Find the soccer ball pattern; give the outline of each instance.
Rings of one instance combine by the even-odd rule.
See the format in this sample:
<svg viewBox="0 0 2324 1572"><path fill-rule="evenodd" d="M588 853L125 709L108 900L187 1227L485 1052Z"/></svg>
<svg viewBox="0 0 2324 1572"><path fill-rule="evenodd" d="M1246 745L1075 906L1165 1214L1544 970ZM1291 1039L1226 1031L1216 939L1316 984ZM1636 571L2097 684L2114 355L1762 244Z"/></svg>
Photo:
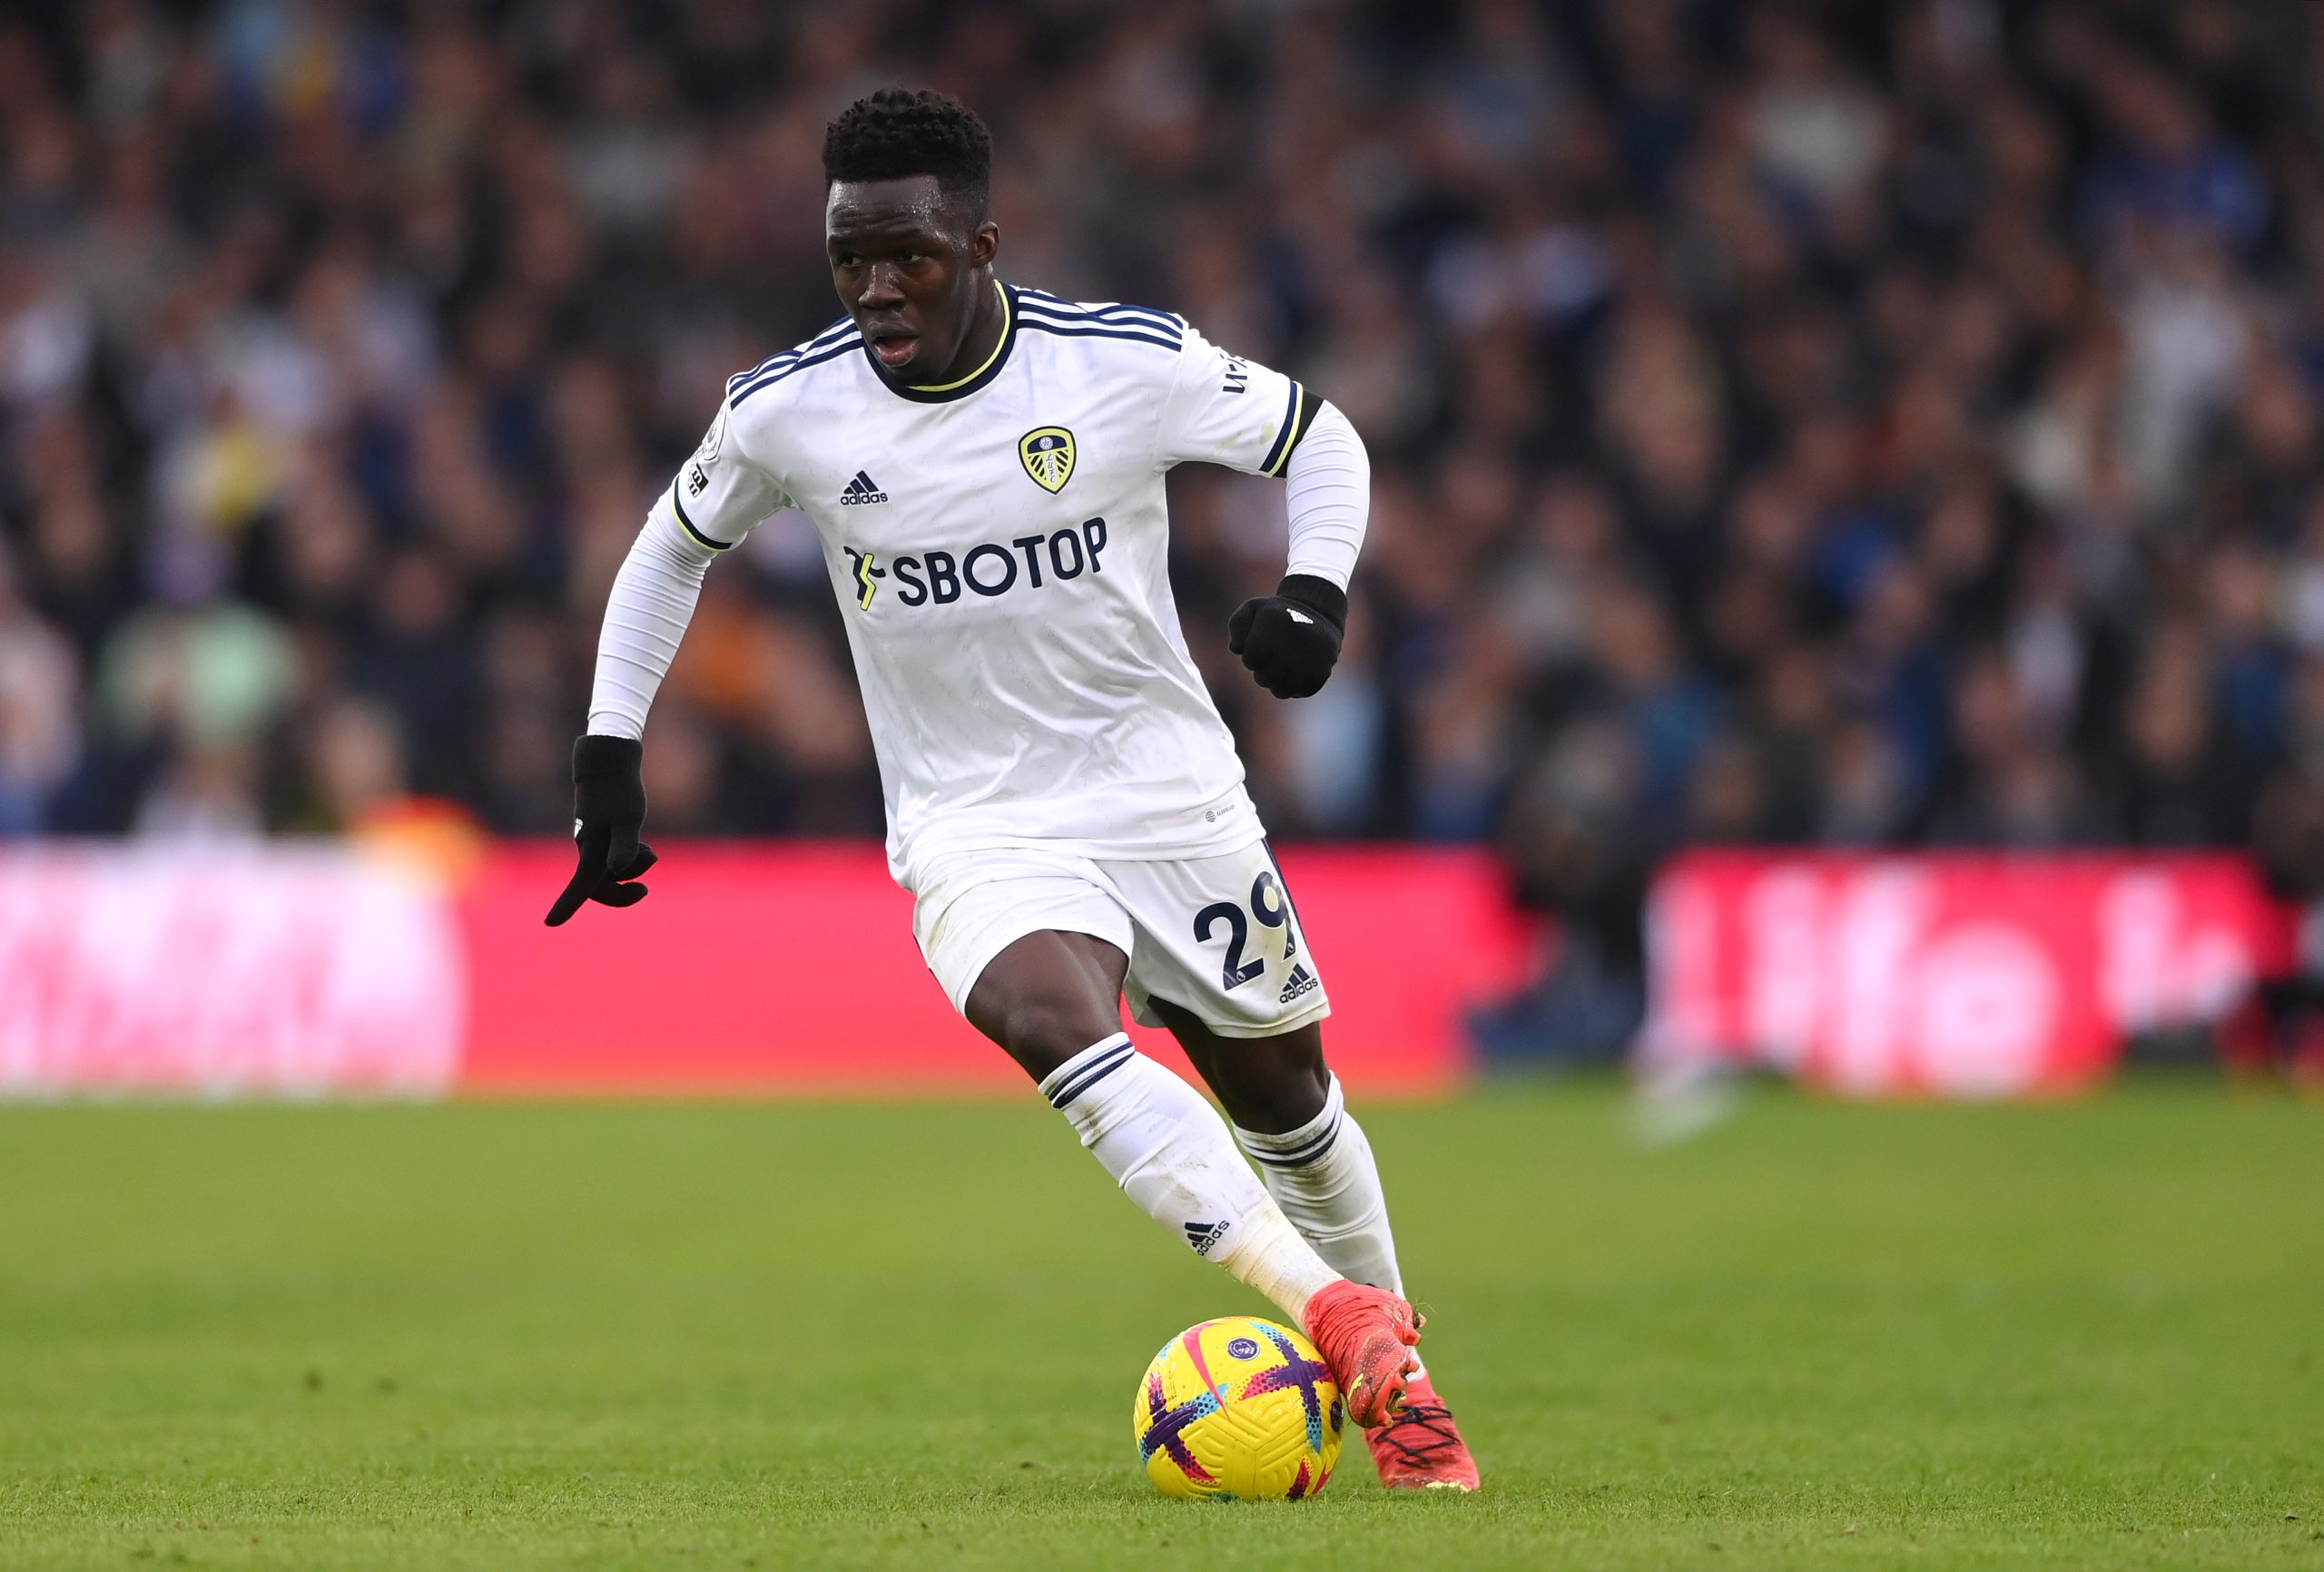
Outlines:
<svg viewBox="0 0 2324 1572"><path fill-rule="evenodd" d="M1183 1498L1301 1499L1321 1492L1339 1455L1344 1414L1336 1384L1315 1347L1299 1332L1259 1318L1226 1317L1198 1323L1166 1344L1150 1363L1137 1392L1132 1424L1141 1464L1164 1494Z"/></svg>

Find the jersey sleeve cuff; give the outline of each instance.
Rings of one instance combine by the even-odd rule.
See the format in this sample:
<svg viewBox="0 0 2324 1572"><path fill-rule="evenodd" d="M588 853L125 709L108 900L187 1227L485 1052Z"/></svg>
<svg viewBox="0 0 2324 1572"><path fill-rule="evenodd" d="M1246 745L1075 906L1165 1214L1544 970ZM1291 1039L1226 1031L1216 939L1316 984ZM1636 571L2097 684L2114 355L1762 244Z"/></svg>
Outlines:
<svg viewBox="0 0 2324 1572"><path fill-rule="evenodd" d="M1285 419L1262 467L1262 474L1279 477L1284 474L1291 455L1312 424L1323 402L1306 390L1301 383L1290 380Z"/></svg>
<svg viewBox="0 0 2324 1572"><path fill-rule="evenodd" d="M724 552L731 549L735 543L719 541L709 536L697 527L688 516L679 497L677 485L674 482L668 493L675 518L685 534L697 544L714 552Z"/></svg>

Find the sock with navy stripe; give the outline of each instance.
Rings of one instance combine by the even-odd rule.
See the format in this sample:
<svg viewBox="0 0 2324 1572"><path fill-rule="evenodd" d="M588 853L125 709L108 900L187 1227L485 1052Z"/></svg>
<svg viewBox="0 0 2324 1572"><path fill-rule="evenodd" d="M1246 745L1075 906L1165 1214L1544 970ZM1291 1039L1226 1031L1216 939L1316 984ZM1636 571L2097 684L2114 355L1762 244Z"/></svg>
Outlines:
<svg viewBox="0 0 2324 1572"><path fill-rule="evenodd" d="M1328 1264L1351 1280L1391 1290L1401 1296L1403 1292L1383 1188L1371 1145L1356 1121L1345 1112L1342 1087L1334 1076L1322 1110L1314 1119L1294 1130L1275 1135L1235 1127L1236 1139L1260 1167L1267 1189L1280 1209Z"/></svg>
<svg viewBox="0 0 2324 1572"><path fill-rule="evenodd" d="M1041 1082L1040 1090L1067 1117L1087 1146L1131 1199L1187 1245L1275 1303L1300 1327L1308 1298L1339 1276L1292 1224L1237 1152L1225 1120L1202 1095L1166 1067L1137 1053L1125 1034L1116 1034L1075 1056Z"/></svg>

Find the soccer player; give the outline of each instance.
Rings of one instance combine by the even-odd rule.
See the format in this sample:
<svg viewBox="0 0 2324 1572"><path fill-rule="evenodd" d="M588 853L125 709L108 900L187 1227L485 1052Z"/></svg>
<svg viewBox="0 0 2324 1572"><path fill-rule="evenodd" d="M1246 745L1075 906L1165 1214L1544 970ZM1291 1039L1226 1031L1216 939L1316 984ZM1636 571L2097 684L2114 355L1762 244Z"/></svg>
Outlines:
<svg viewBox="0 0 2324 1572"><path fill-rule="evenodd" d="M1074 303L996 277L1000 234L989 213L990 137L974 113L942 93L887 89L852 104L828 129L824 150L828 264L847 314L817 336L732 378L702 444L655 503L610 593L586 732L574 749L579 867L547 919L562 924L587 899L625 907L644 898L642 730L712 562L773 512L796 506L818 527L864 698L883 786L892 875L916 898L914 930L929 967L956 1008L1020 1065L1131 1198L1190 1247L1275 1302L1318 1344L1391 1487L1475 1488L1477 1467L1415 1354L1421 1319L1404 1298L1374 1155L1321 1051L1327 996L1224 726L1190 658L1167 583L1165 472L1180 462L1211 462L1288 481L1289 565L1276 593L1238 607L1228 646L1276 697L1315 693L1336 661L1368 506L1369 461L1349 421L1294 380L1211 345L1181 317L1140 306ZM1171 1030L1234 1124L1120 1031L1124 993L1137 1018Z"/></svg>

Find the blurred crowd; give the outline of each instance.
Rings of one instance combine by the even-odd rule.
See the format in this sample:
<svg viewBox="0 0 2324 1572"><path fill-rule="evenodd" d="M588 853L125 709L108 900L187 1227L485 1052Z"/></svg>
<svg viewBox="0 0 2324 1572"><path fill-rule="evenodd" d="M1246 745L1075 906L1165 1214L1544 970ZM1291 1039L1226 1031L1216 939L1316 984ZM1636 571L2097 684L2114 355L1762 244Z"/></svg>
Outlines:
<svg viewBox="0 0 2324 1572"><path fill-rule="evenodd" d="M1374 452L1376 508L1344 665L1316 700L1267 701L1224 652L1226 612L1281 571L1280 486L1210 471L1178 472L1174 561L1183 618L1281 833L1502 841L1536 897L1625 946L1642 870L1675 843L2205 846L2312 822L2306 784L2324 756L2324 33L2311 6L2214 0L1210 0L1210 4L498 0L12 6L0 58L0 831L222 835L344 829L414 797L449 800L497 831L558 833L603 598L651 496L700 436L724 378L836 314L821 253L821 129L854 95L897 80L956 92L994 125L1003 277L1071 295L1166 305L1235 350L1290 369L1351 415ZM648 734L654 828L662 832L877 833L880 799L817 539L803 518L777 516L717 571Z"/></svg>

